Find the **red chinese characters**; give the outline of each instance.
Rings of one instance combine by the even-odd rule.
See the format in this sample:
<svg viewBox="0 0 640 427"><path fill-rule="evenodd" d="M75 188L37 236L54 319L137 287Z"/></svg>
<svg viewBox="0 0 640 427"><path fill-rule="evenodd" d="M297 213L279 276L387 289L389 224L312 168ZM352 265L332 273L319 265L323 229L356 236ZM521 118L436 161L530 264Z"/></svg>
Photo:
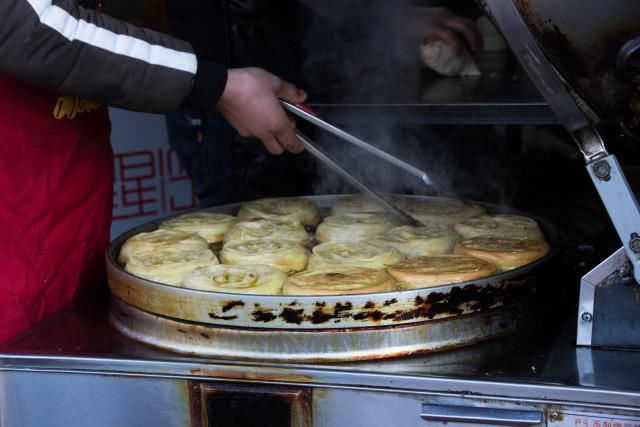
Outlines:
<svg viewBox="0 0 640 427"><path fill-rule="evenodd" d="M191 181L181 166L173 150L160 149L156 150L145 150L121 153L115 153L114 158L114 206L113 217L114 221L135 218L147 218L151 219L194 208L198 206Z"/></svg>

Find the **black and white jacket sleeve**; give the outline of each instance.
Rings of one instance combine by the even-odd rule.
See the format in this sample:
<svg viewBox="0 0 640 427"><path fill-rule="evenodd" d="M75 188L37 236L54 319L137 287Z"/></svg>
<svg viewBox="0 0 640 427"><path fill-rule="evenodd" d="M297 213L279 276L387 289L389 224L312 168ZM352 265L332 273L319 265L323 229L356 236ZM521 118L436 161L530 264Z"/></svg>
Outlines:
<svg viewBox="0 0 640 427"><path fill-rule="evenodd" d="M214 108L226 84L227 72L223 65L205 61L198 61L190 44L163 34L133 26L95 11L83 9L77 5L75 0L0 0L0 72L25 82L67 95L75 95L107 105L148 112L167 112L181 105L199 111L209 111Z"/></svg>

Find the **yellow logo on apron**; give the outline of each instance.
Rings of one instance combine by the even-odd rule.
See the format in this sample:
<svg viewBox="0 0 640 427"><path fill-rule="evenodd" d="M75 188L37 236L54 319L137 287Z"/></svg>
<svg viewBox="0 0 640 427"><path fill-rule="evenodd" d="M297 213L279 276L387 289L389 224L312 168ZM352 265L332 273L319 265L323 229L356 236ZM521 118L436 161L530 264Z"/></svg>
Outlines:
<svg viewBox="0 0 640 427"><path fill-rule="evenodd" d="M53 112L54 117L57 119L61 119L65 118L74 119L77 114L95 111L102 106L98 103L82 99L75 96L62 96L57 99Z"/></svg>

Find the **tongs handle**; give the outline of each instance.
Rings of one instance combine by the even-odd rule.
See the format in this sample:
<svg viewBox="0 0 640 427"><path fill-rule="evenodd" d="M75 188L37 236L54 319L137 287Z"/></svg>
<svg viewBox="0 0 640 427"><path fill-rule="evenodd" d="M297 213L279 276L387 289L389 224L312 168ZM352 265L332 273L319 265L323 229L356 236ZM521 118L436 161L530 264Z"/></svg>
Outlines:
<svg viewBox="0 0 640 427"><path fill-rule="evenodd" d="M386 210L397 218L403 223L415 227L425 226L420 222L400 209L391 204L379 194L354 177L336 163L319 148L314 144L315 143L300 131L296 129L295 132L307 152L308 152L341 176L367 196L383 206Z"/></svg>
<svg viewBox="0 0 640 427"><path fill-rule="evenodd" d="M398 167L419 178L428 186L434 187L433 182L425 172L358 138L319 118L318 113L307 106L303 104L294 104L280 100L284 108L297 116L306 120L324 130L345 141L357 146L382 159L397 166Z"/></svg>

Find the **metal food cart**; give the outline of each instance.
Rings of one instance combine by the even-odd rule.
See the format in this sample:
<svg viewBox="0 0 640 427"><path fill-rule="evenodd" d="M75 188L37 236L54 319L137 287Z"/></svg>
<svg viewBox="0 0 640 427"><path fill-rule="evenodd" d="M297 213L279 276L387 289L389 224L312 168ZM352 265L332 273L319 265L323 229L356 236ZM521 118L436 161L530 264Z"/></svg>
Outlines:
<svg viewBox="0 0 640 427"><path fill-rule="evenodd" d="M229 426L372 426L473 425L619 427L640 426L640 353L638 349L638 285L630 276L637 261L637 237L627 230L636 226L637 202L622 185L613 197L604 186L625 180L614 160L591 149L597 145L581 144L592 176L615 223L625 216L620 233L625 246L583 278L580 300L575 295L537 300L533 311L520 319L511 308L509 318L488 320L484 311L464 313L456 318L472 324L498 325L511 334L492 339L468 339L465 346L437 353L422 347L420 353L385 359L320 362L314 360L282 361L204 357L188 348L178 353L148 346L119 334L107 319L117 313L121 322L139 329L146 318L161 315L136 311L116 300L109 308L107 293L94 296L45 321L9 345L0 356L0 424L26 426L58 425L71 426ZM471 109L478 121L508 124L555 123L554 115L535 93L522 91L494 103L403 101L392 111L415 120L434 120L440 111L449 120L458 112L464 121ZM531 14L533 2L490 0L482 2L504 32L522 61L522 36L509 27L519 16L542 16L545 7ZM577 279L563 263L553 263L537 282L554 290L577 286ZM618 65L635 79L637 40L635 45L624 44ZM188 329L175 335L204 334L201 339L213 339L197 323L182 319ZM338 114L345 104L325 105L327 115ZM436 328L452 319L430 317L430 327ZM375 106L352 104L349 108L393 108L388 103ZM525 60L542 58L530 50L525 52ZM545 78L531 78L540 87ZM624 33L629 37L638 36L638 30Z"/></svg>

